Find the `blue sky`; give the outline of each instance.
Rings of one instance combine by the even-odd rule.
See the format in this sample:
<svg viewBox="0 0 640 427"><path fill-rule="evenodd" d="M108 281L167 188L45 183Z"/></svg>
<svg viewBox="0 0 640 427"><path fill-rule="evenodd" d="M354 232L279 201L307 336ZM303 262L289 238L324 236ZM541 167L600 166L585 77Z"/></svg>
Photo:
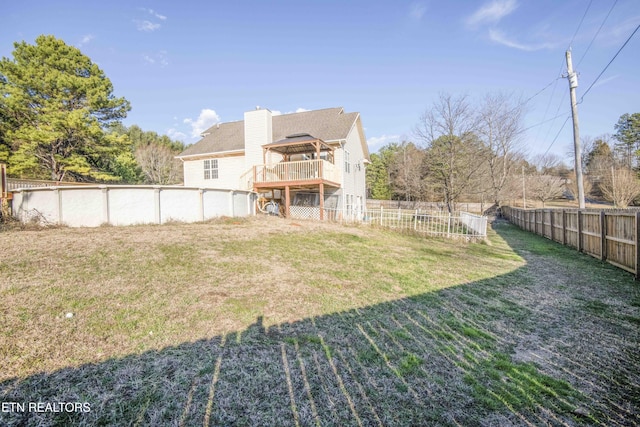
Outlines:
<svg viewBox="0 0 640 427"><path fill-rule="evenodd" d="M476 104L489 92L505 92L528 101L523 142L531 155L549 152L566 157L572 146L568 81L560 77L566 71L565 52L571 43L574 67L579 72L579 99L640 23L639 0L592 0L386 1L164 1L25 1L5 3L0 19L0 56L10 57L15 40L32 43L39 34L51 34L78 48L101 67L114 84L115 95L127 98L133 106L125 122L191 143L198 140L197 134L217 121L241 121L244 112L261 106L280 113L343 106L347 112L360 111L371 153L387 142L415 139L413 131L422 113L432 105L439 93L466 94ZM579 104L580 136L594 136L614 132L614 126L621 114L640 112L640 30Z"/></svg>

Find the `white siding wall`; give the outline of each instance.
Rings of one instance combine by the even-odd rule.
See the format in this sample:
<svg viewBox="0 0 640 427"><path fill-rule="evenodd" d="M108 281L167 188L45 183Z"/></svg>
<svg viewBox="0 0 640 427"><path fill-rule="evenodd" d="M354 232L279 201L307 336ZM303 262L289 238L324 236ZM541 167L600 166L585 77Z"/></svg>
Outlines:
<svg viewBox="0 0 640 427"><path fill-rule="evenodd" d="M244 117L245 153L245 159L244 172L255 165L263 164L263 152L262 145L273 142L272 121L272 112L266 109L245 112Z"/></svg>
<svg viewBox="0 0 640 427"><path fill-rule="evenodd" d="M341 199L342 207L346 207L346 196L353 196L353 207L363 206L366 201L366 188L365 169L363 161L365 156L361 142L359 119L358 120L347 137L346 142L343 149L336 150L336 164L342 172L343 180L342 195ZM350 161L349 173L345 169L345 150L349 152L349 163Z"/></svg>
<svg viewBox="0 0 640 427"><path fill-rule="evenodd" d="M185 179L184 186L187 187L212 188L229 189L239 189L239 176L246 171L245 165L244 156L229 157L217 158L218 162L218 179L204 179L204 159L189 161L184 161L184 175Z"/></svg>

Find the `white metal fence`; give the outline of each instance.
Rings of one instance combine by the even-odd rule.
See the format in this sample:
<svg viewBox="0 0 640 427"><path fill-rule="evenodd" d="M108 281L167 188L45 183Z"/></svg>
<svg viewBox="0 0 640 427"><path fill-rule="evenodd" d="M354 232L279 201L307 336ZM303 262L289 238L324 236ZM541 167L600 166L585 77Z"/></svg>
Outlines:
<svg viewBox="0 0 640 427"><path fill-rule="evenodd" d="M361 213L339 209L325 209L322 216L324 220L342 223L356 223L403 231L407 231L430 236L439 236L449 238L461 238L469 240L485 238L487 233L487 217L463 212L456 212L452 214L441 211L425 211L417 210L413 211L397 209L386 209L382 207L378 209L368 209ZM290 218L320 220L320 207L308 207L290 206Z"/></svg>

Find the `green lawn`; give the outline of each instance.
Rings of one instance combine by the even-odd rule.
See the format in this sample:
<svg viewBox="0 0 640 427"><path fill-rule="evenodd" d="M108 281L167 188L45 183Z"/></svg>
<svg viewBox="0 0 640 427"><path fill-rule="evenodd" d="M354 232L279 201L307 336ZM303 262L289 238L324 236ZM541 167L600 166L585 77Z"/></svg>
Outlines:
<svg viewBox="0 0 640 427"><path fill-rule="evenodd" d="M39 412L15 409L0 412L0 425L526 425L631 425L640 423L640 288L630 274L504 223L490 231L488 242L475 244L423 238L370 228L259 218L198 224L0 232L0 361L0 404L43 402L81 402L91 407L86 411Z"/></svg>

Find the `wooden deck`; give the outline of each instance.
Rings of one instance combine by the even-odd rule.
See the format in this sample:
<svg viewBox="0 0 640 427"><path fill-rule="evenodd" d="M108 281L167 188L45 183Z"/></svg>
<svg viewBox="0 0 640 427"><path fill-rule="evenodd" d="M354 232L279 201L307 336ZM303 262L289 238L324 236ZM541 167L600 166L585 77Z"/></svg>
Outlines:
<svg viewBox="0 0 640 427"><path fill-rule="evenodd" d="M341 179L340 170L336 165L326 160L318 159L314 160L282 162L269 165L264 164L254 166L248 183L255 192L266 192L272 190L283 190L285 194L285 217L290 217L291 190L306 189L317 190L319 194L320 206L320 219L323 219L325 186L339 188Z"/></svg>
<svg viewBox="0 0 640 427"><path fill-rule="evenodd" d="M310 160L306 161L283 162L272 165L258 165L253 167L253 185L254 189L260 189L283 188L287 187L294 188L311 188L318 187L322 184L338 188L340 179L338 168L333 164L324 160Z"/></svg>

